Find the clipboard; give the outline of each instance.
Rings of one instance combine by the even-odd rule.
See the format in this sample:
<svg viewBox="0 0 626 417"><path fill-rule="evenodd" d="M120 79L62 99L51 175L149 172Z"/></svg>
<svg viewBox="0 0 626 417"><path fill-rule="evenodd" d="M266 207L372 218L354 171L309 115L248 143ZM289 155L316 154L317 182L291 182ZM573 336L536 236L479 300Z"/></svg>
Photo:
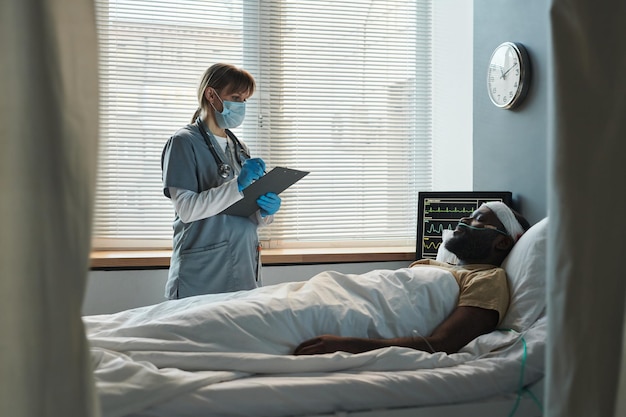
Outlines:
<svg viewBox="0 0 626 417"><path fill-rule="evenodd" d="M246 217L250 216L259 209L256 200L262 195L271 192L279 194L311 172L306 171L302 171L281 167L275 167L269 172L254 182L243 190L244 198L238 201L221 212L220 214L225 214Z"/></svg>

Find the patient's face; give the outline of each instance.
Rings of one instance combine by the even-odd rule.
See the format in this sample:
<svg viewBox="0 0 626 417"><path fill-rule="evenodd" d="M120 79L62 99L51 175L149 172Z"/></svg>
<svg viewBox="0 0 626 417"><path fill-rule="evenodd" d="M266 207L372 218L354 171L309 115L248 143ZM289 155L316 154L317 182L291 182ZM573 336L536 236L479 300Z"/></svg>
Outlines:
<svg viewBox="0 0 626 417"><path fill-rule="evenodd" d="M465 261L478 262L485 260L491 256L494 241L500 233L492 228L503 229L503 225L492 211L485 207L477 210L470 217L466 217L461 220L455 229L451 238L446 241L445 248L456 255L460 259Z"/></svg>

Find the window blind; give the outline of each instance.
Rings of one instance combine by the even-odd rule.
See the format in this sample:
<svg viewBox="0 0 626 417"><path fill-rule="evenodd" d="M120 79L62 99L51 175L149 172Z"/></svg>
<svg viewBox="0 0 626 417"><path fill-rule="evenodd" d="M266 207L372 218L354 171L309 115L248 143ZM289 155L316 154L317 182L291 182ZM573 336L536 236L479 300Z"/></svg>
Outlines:
<svg viewBox="0 0 626 417"><path fill-rule="evenodd" d="M268 166L283 166L310 171L308 176L282 194L283 204L272 225L259 231L267 247L288 247L314 245L410 244L414 242L417 192L431 189L431 1L355 0L341 2L325 1L180 1L95 0L100 44L100 147L94 229L94 247L166 247L170 245L174 212L170 201L162 193L160 155L167 138L189 121L197 105L196 88L204 69L216 62L228 62L251 71L259 87L248 103L246 122L234 132L251 147L252 153L265 159Z"/></svg>

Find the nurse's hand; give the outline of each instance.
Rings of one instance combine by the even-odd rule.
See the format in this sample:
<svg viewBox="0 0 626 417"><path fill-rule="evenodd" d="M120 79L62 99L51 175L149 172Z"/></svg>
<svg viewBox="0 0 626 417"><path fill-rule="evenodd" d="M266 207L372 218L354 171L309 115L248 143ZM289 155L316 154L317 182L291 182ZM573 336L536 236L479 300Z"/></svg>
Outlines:
<svg viewBox="0 0 626 417"><path fill-rule="evenodd" d="M238 187L240 192L247 187L254 181L264 175L265 171L265 162L260 158L252 158L244 161L242 168L237 179Z"/></svg>
<svg viewBox="0 0 626 417"><path fill-rule="evenodd" d="M259 197L256 202L260 209L261 216L264 217L275 214L280 208L281 202L281 198L277 194L273 193L267 193Z"/></svg>

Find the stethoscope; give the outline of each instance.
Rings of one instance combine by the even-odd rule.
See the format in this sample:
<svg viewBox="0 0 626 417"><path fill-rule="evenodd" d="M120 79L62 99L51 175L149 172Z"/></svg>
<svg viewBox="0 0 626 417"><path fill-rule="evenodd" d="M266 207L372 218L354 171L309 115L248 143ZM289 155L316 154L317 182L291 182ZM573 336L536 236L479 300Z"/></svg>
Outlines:
<svg viewBox="0 0 626 417"><path fill-rule="evenodd" d="M218 166L218 174L223 178L228 178L232 171L232 167L224 161L221 158L214 146L207 133L207 129L199 116L196 120L199 130L211 152ZM239 151L234 153L240 166L243 165L243 161L246 159L250 159L250 155L235 135L229 130L225 129L226 134L235 144Z"/></svg>

